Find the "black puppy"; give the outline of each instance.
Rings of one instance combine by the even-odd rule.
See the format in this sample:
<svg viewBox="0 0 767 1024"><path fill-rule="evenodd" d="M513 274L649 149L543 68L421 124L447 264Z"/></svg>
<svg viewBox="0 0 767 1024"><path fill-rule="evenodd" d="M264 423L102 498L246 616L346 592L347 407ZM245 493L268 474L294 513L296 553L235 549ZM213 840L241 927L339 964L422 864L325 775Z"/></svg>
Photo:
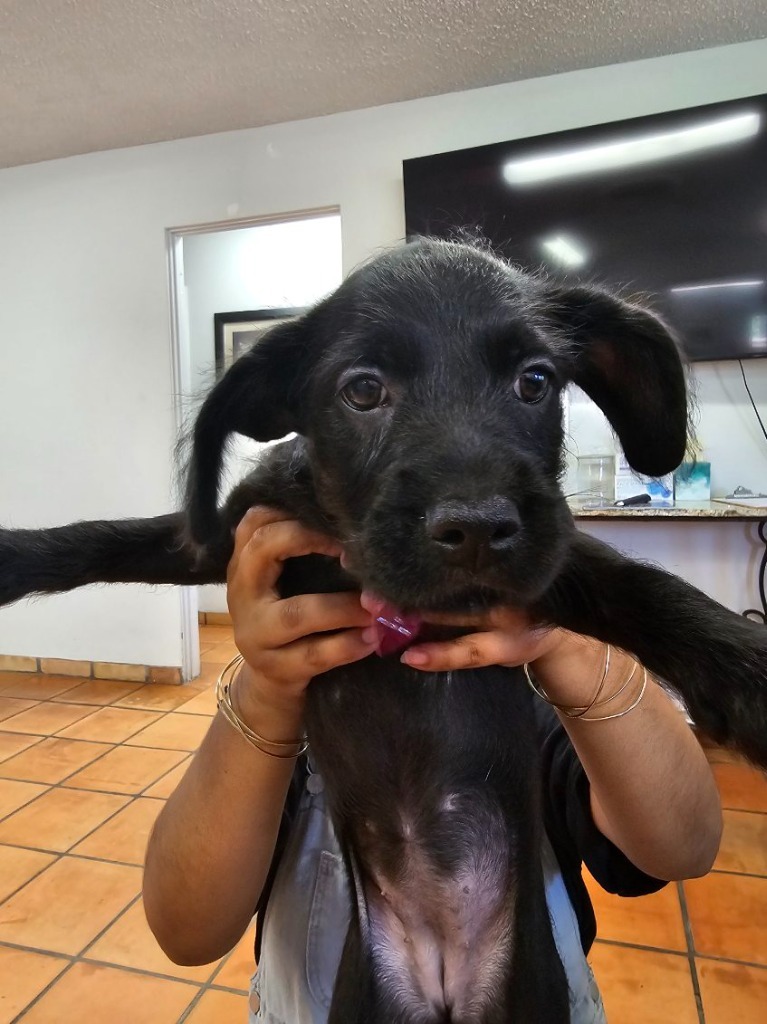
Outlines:
<svg viewBox="0 0 767 1024"><path fill-rule="evenodd" d="M196 423L186 512L148 520L82 524L42 531L0 531L0 603L102 581L191 583L223 580L238 519L254 503L278 506L341 540L349 569L320 556L288 562L280 584L285 594L365 586L406 612L471 611L502 602L529 607L537 618L621 645L681 694L697 723L715 738L767 766L767 633L663 571L633 562L575 531L558 483L562 468L561 389L573 379L604 409L634 469L654 476L670 471L684 458L687 418L684 373L674 340L656 316L596 289L548 284L468 245L421 241L387 253L354 273L334 294L297 320L276 328L228 372L207 398ZM569 1019L567 983L551 934L540 859L541 813L532 696L513 671L497 668L441 676L415 672L391 658L373 659L334 671L308 691L307 730L357 896L330 1012L331 1024L565 1022ZM299 435L275 448L218 509L222 451L233 430L260 440ZM415 919L437 944L432 956L397 938Z"/></svg>

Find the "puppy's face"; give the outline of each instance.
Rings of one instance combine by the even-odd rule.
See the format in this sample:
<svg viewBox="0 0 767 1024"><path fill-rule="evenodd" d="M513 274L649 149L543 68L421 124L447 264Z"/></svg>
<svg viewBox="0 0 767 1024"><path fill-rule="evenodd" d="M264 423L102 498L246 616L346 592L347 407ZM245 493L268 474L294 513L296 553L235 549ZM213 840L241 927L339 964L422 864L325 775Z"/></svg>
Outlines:
<svg viewBox="0 0 767 1024"><path fill-rule="evenodd" d="M317 496L345 545L349 569L363 585L402 608L423 611L467 610L503 601L526 604L540 596L558 571L572 523L558 485L562 462L561 391L568 374L560 340L538 313L536 283L484 254L457 249L450 260L444 253L437 274L426 256L379 263L334 296L324 311L322 352L312 372L305 407L308 411L306 431Z"/></svg>
<svg viewBox="0 0 767 1024"><path fill-rule="evenodd" d="M232 431L266 442L294 431L305 437L290 450L308 454L314 485L306 521L328 523L347 549L350 568L358 582L403 609L445 611L471 609L502 601L528 605L543 594L561 567L573 525L558 486L562 458L561 389L572 379L602 408L635 471L652 476L668 473L683 460L687 437L686 381L675 339L664 323L649 310L595 287L559 284L532 278L473 246L423 240L386 253L352 274L336 292L305 315L276 328L233 365L207 398L196 421L188 485L189 536L202 547L220 538L222 523L217 505L223 450ZM286 488L300 467L284 466Z"/></svg>

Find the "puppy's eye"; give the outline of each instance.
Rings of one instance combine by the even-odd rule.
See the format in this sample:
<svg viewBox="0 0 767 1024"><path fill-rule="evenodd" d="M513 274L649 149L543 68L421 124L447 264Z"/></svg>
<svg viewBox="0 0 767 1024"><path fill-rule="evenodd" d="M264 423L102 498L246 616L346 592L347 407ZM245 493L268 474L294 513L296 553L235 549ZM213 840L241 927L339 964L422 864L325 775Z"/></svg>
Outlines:
<svg viewBox="0 0 767 1024"><path fill-rule="evenodd" d="M366 412L380 407L388 403L388 393L382 383L374 377L364 375L355 378L347 383L341 390L341 395L344 401L348 406L356 411Z"/></svg>
<svg viewBox="0 0 767 1024"><path fill-rule="evenodd" d="M520 400L528 404L534 404L542 400L547 393L551 382L551 375L546 369L539 367L532 367L521 374L515 381L513 387L515 393Z"/></svg>

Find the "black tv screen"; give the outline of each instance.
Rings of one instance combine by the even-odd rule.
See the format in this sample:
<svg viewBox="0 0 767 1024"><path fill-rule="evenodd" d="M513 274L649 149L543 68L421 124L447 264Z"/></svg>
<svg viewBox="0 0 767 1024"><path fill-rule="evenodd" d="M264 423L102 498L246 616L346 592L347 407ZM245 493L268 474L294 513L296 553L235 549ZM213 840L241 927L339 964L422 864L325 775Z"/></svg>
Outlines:
<svg viewBox="0 0 767 1024"><path fill-rule="evenodd" d="M454 239L459 230L477 231L505 256L524 267L571 280L589 280L645 297L678 330L690 360L740 359L767 355L767 95L403 161L407 236L423 234Z"/></svg>

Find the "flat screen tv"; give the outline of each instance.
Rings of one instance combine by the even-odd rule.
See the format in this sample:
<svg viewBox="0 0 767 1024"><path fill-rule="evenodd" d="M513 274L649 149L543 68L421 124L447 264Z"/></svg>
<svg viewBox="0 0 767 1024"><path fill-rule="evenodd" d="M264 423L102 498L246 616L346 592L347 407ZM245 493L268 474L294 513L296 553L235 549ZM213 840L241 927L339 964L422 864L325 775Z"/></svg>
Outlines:
<svg viewBox="0 0 767 1024"><path fill-rule="evenodd" d="M676 328L691 360L741 359L767 355L767 95L754 97L404 161L404 184L407 233L453 238L461 228L478 232L505 256L529 269L543 269L552 276L600 283L649 298L656 309Z"/></svg>

